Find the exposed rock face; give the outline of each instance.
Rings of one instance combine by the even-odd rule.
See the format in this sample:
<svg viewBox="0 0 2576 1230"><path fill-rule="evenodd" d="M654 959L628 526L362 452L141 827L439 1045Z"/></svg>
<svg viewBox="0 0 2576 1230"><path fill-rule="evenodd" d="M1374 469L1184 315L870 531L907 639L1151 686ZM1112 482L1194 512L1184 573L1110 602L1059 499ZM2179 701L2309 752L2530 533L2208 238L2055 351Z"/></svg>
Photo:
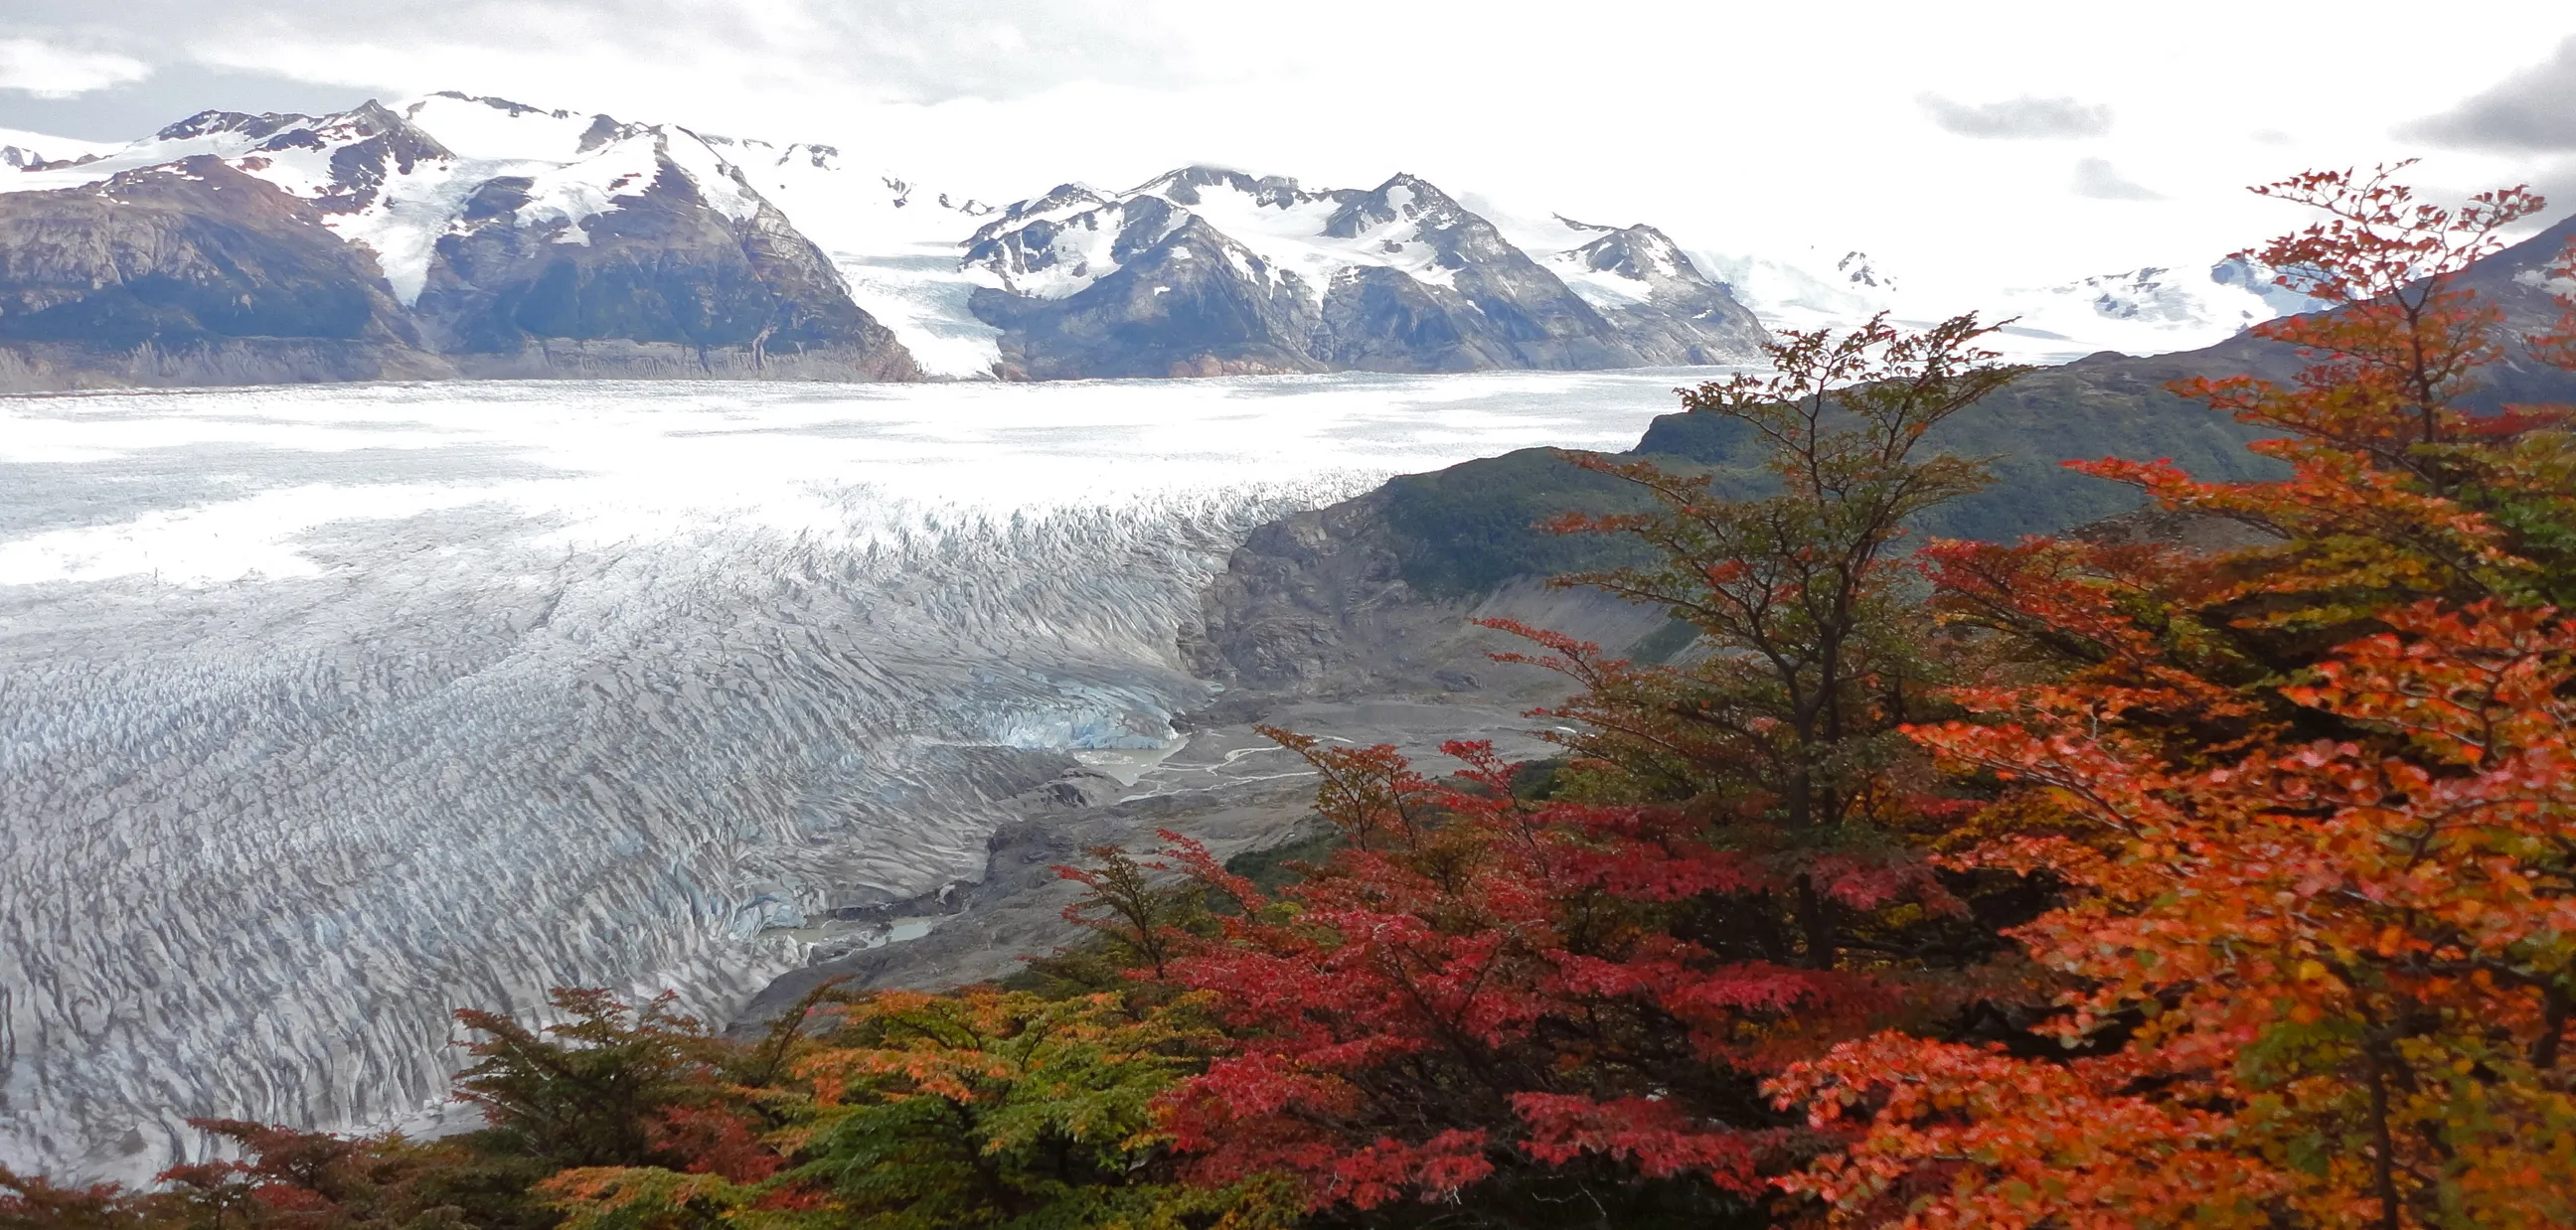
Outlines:
<svg viewBox="0 0 2576 1230"><path fill-rule="evenodd" d="M2496 303L2505 311L2507 327L2526 333L2555 328L2567 309L2553 296L2576 293L2576 281L2563 276L2563 259L2571 244L2576 244L2576 214L2568 215L2535 235L2473 265L2462 275L2459 283Z"/></svg>
<svg viewBox="0 0 2576 1230"><path fill-rule="evenodd" d="M1372 190L1308 191L1289 179L1201 167L1179 170L1117 197L1070 184L1006 210L969 240L966 265L989 281L971 302L976 315L1003 330L1003 358L1017 373L1038 378L1177 375L1350 369L1414 372L1520 368L1580 369L1735 360L1755 355L1762 333L1747 313L1650 227L1615 233L1572 263L1534 261L1480 216L1417 176L1396 175ZM1557 271L1581 272L1584 284L1572 286Z"/></svg>
<svg viewBox="0 0 2576 1230"><path fill-rule="evenodd" d="M1214 578L1202 598L1202 626L1181 645L1195 674L1267 690L1288 690L1315 686L1351 664L1353 636L1367 640L1366 624L1377 614L1411 605L1417 597L1403 579L1385 515L1387 492L1383 489L1323 509L1300 512L1258 528L1230 558L1227 571Z"/></svg>
<svg viewBox="0 0 2576 1230"><path fill-rule="evenodd" d="M315 204L324 214L351 214L379 204L389 184L414 174L426 162L454 160L455 156L435 138L372 100L349 112L307 126L281 122L294 117L248 117L226 113L207 113L161 135L168 140L175 131L185 135L199 121L235 122L250 130L278 133L259 146L253 157L305 150L327 157L328 177L316 185Z"/></svg>
<svg viewBox="0 0 2576 1230"><path fill-rule="evenodd" d="M423 350L408 314L388 294L372 256L330 234L317 207L209 155L168 166L124 173L95 188L0 195L0 389L17 390L105 384L214 383L427 377L453 371Z"/></svg>
<svg viewBox="0 0 2576 1230"><path fill-rule="evenodd" d="M1476 619L1506 618L1588 639L1633 656L1668 627L1665 613L1589 589L1553 589L1538 577L1519 578L1487 594L1445 599L1423 594L1405 579L1400 531L1389 517L1392 490L1382 489L1327 508L1294 514L1256 530L1202 594L1201 626L1182 631L1181 648L1195 674L1227 683L1235 705L1263 706L1282 698L1349 698L1394 693L1555 694L1562 682L1539 670L1495 664L1491 652L1527 647L1510 636L1473 624Z"/></svg>
<svg viewBox="0 0 2576 1230"><path fill-rule="evenodd" d="M202 112L95 164L38 166L17 183L64 183L52 191L0 191L0 387L19 389L108 385L481 376L674 376L859 380L918 378L915 363L889 331L856 305L833 264L709 144L684 130L538 110L503 101L441 94L397 112L373 103L330 117Z"/></svg>

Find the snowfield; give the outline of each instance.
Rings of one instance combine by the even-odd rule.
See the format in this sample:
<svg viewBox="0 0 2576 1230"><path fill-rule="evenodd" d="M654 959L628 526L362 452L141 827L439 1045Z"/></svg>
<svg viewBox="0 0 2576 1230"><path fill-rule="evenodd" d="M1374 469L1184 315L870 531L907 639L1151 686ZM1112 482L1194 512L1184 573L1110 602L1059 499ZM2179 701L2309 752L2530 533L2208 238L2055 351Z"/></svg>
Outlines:
<svg viewBox="0 0 2576 1230"><path fill-rule="evenodd" d="M529 1012L549 986L679 987L695 1010L718 1016L802 957L784 931L823 909L905 899L978 874L996 803L1055 774L1067 750L1166 746L1172 714L1208 694L1176 661L1173 638L1228 551L1261 520L1364 490L1383 476L1536 444L1624 448L1699 370L1015 385L437 384L0 398L0 1164L134 1179L198 1147L184 1117L213 1114L340 1129L397 1122L434 1104L458 1061L445 1014L466 1004Z"/></svg>

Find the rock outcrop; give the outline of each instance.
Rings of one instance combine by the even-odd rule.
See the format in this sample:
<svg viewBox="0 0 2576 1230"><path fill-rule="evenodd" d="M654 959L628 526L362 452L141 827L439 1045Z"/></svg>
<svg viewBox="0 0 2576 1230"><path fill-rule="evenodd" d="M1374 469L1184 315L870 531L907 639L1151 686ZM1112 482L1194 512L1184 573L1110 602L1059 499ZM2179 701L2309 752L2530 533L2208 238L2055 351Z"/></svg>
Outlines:
<svg viewBox="0 0 2576 1230"><path fill-rule="evenodd" d="M1427 591L1408 580L1407 556L1419 551L1392 513L1398 491L1390 486L1326 508L1297 513L1257 529L1203 592L1200 625L1182 630L1181 650L1195 674L1226 684L1229 696L1212 711L1220 719L1260 710L1288 698L1354 699L1376 695L1465 693L1537 697L1561 692L1561 681L1532 667L1498 665L1490 654L1529 646L1476 620L1507 619L1593 641L1632 657L1659 657L1688 643L1688 636L1671 645L1667 614L1595 590L1554 588L1539 576L1514 577L1486 593L1451 595Z"/></svg>

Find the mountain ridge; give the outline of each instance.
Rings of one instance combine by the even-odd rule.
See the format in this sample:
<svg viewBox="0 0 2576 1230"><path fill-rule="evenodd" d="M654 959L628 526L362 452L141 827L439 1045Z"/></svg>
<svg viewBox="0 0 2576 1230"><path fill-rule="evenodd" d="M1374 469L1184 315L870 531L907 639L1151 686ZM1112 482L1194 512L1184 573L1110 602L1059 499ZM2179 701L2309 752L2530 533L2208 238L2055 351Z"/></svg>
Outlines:
<svg viewBox="0 0 2576 1230"><path fill-rule="evenodd" d="M1747 361L1759 357L1760 322L1672 248L1679 267L1657 270L1667 283L1691 282L1689 294L1665 294L1636 262L1581 266L1588 285L1575 285L1552 271L1572 250L1532 257L1490 222L1420 176L1398 171L1372 189L1308 189L1292 178L1196 164L1176 169L1119 194L1070 183L1009 207L977 230L964 260L987 284L973 299L975 314L1002 329L1006 362L1037 376L1106 376L1335 370L1452 371L1492 368L1589 368ZM1209 326L1182 337L1153 326L1178 304ZM1222 259L1192 266L1203 251ZM1182 239L1192 220L1206 224Z"/></svg>
<svg viewBox="0 0 2576 1230"><path fill-rule="evenodd" d="M125 145L49 161L23 149L0 175L0 212L107 243L98 220L66 204L82 194L117 197L126 174L222 165L240 194L276 194L306 209L206 210L200 224L230 233L218 248L297 245L277 228L320 229L356 254L347 261L305 261L289 282L221 261L151 271L138 284L103 266L81 296L61 282L24 283L35 250L0 250L0 389L397 378L661 376L821 379L1164 377L1255 372L1589 368L1737 361L1758 355L1760 322L1687 260L1521 250L1489 222L1425 179L1400 172L1371 189L1304 189L1293 179L1183 166L1121 194L1071 184L1001 208L850 169L839 147L749 139L444 91L390 106L375 100L330 116L200 111ZM196 311L180 285L266 302L304 294L304 313ZM89 334L63 330L66 295L114 326ZM325 324L314 314L334 303L355 316ZM1092 292L1139 257L1145 265Z"/></svg>
<svg viewBox="0 0 2576 1230"><path fill-rule="evenodd" d="M162 311L148 352L94 338L11 339L20 325L0 318L0 389L460 376L673 376L810 379L1162 377L1332 370L1441 371L1731 363L1755 359L1767 327L1845 327L1878 311L1916 326L1945 313L1938 297L1856 248L1785 258L1716 256L1650 224L1529 218L1401 171L1370 188L1322 188L1211 163L1178 167L1121 192L1071 182L1001 206L872 169L837 145L760 140L451 91L324 116L203 111L121 147L0 131L0 215L43 212L29 194L102 187L120 174L209 154L318 208L320 226L369 254L418 342L357 353L323 333L286 337L224 333L225 324ZM2014 320L1995 340L2015 360L2062 364L2102 348L2168 354L2306 306L2244 260L2207 266L2152 265L1989 296L1987 316ZM169 275L258 297L277 290L240 271L208 267ZM10 281L29 254L0 251L0 306L40 289ZM1204 224L1191 239L1172 238L1187 215ZM1217 266L1183 270L1201 252Z"/></svg>

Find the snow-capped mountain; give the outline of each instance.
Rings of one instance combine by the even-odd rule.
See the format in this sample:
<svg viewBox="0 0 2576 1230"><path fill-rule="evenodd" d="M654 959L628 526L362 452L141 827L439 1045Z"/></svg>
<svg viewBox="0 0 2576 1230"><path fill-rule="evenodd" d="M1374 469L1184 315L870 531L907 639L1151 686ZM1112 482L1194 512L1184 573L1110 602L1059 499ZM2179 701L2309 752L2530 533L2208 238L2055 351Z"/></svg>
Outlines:
<svg viewBox="0 0 2576 1230"><path fill-rule="evenodd" d="M2273 283L2271 273L2238 258L2201 269L2146 267L2012 295L2008 301L2027 327L2048 329L2087 339L2106 339L2102 348L2134 353L2198 348L2283 314L2315 309L2318 305Z"/></svg>
<svg viewBox="0 0 2576 1230"><path fill-rule="evenodd" d="M208 155L315 206L334 232L371 250L398 299L415 303L425 291L439 239L474 230L506 214L509 225L539 231L555 243L588 244L589 222L660 194L685 194L732 223L753 223L766 204L706 142L675 126L622 124L608 116L541 110L502 100L441 93L406 105L399 112L371 102L343 114L323 117L204 112L167 127L153 136L83 163L35 168L2 185L11 194L105 184L120 175ZM505 211L495 203L504 195L518 198Z"/></svg>
<svg viewBox="0 0 2576 1230"><path fill-rule="evenodd" d="M2225 340L2260 322L2324 306L2274 283L2274 272L2238 257L2207 266L2149 267L2083 278L2054 286L2004 291L1984 315L1992 319L2014 318L2002 348L2032 362L2062 362L2105 350L2134 355L2194 350Z"/></svg>
<svg viewBox="0 0 2576 1230"><path fill-rule="evenodd" d="M1437 186L1400 174L1371 189L1306 190L1292 180L1189 167L1122 194L1071 186L1005 207L928 189L822 145L763 141L452 93L327 116L202 113L120 148L17 143L0 178L0 233L91 233L98 241L14 255L0 291L0 387L477 375L717 375L814 378L1160 376L1219 372L1611 367L1743 360L1759 353L1760 324L1658 230L1569 224L1527 252ZM289 281L246 252L282 244L303 252ZM150 197L151 237L97 201L133 204ZM101 255L123 242L156 253L140 271ZM331 257L307 232L317 229L348 251Z"/></svg>
<svg viewBox="0 0 2576 1230"><path fill-rule="evenodd" d="M1612 367L1757 359L1764 326L1845 327L1879 312L1918 325L1973 306L1989 319L2016 317L1995 342L2013 358L2056 363L2105 349L2144 353L2191 349L2306 304L2245 263L2149 267L2030 289L1934 292L1857 249L1730 255L1689 249L1659 228L1515 215L1400 173L1369 189L1310 189L1291 179L1191 166L1120 193L1071 184L1003 207L932 189L834 146L748 139L454 93L323 117L204 112L123 147L0 131L0 237L0 348L0 387L442 376L647 375L815 378L1168 376L1235 372Z"/></svg>
<svg viewBox="0 0 2576 1230"><path fill-rule="evenodd" d="M1808 250L1792 254L1700 256L1703 264L1719 272L1737 298L1770 326L1799 329L1846 328L1883 311L1901 325L1918 327L1972 309L1984 320L2008 322L1986 344L2014 361L2055 365L2105 350L2140 356L2196 349L2226 340L2256 323L2322 306L2275 283L2275 272L2234 256L2210 265L2147 266L2040 287L1929 289L1899 275L1865 252Z"/></svg>
<svg viewBox="0 0 2576 1230"><path fill-rule="evenodd" d="M890 333L856 305L832 263L713 146L689 130L443 93L392 109L373 103L330 117L204 112L99 158L41 164L0 182L0 225L96 236L100 243L14 246L0 293L0 341L16 342L6 383L187 382L437 375L745 375L837 379L909 378L918 370ZM314 260L297 262L288 281L261 251L308 246L317 226L357 262L335 276ZM96 213L97 201L154 204L150 216Z"/></svg>
<svg viewBox="0 0 2576 1230"><path fill-rule="evenodd" d="M1421 371L1505 367L1584 368L1734 361L1757 355L1760 327L1651 228L1569 230L1567 250L1536 261L1489 222L1428 181L1399 173L1372 189L1306 189L1294 180L1203 166L1180 169L1119 194L1071 184L1003 209L969 240L964 265L985 287L971 302L978 317L1001 327L1005 362L1036 377L1367 369Z"/></svg>
<svg viewBox="0 0 2576 1230"><path fill-rule="evenodd" d="M1599 235L1585 244L1547 256L1544 264L1580 296L1636 334L1665 333L1671 344L1687 353L1707 355L1691 361L1734 361L1756 354L1764 333L1757 316L1736 299L1730 286L1710 278L1664 231L1642 224L1621 228L1558 218L1576 235Z"/></svg>

